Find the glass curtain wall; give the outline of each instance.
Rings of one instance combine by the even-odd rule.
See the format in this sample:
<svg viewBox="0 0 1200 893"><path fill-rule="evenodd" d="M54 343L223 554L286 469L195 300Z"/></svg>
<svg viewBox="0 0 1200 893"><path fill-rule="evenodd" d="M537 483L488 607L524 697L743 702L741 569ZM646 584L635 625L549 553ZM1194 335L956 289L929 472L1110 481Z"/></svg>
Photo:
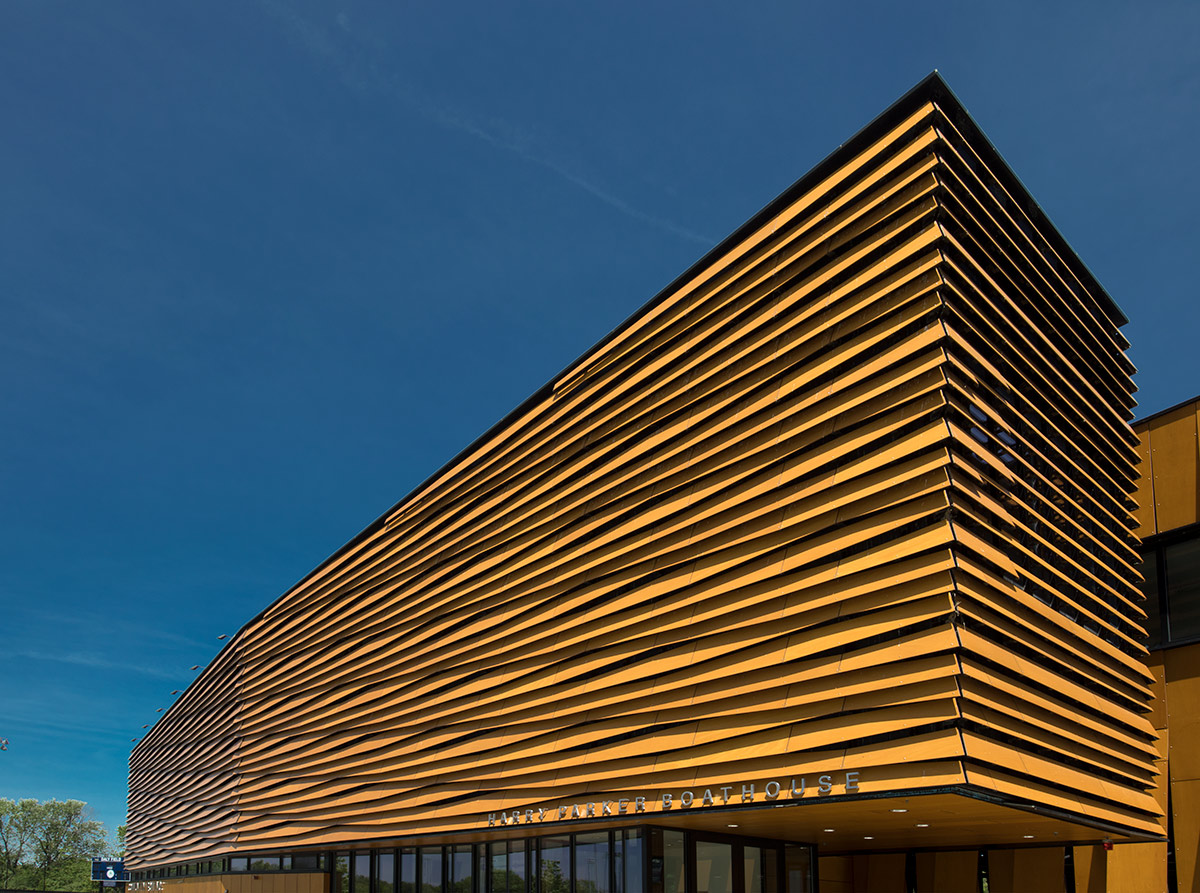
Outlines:
<svg viewBox="0 0 1200 893"><path fill-rule="evenodd" d="M808 893L812 888L812 847L718 834L701 834L666 828L636 827L483 843L268 856L230 857L228 863L215 863L220 870L273 872L330 870L330 893ZM202 873L207 863L173 868L180 873Z"/></svg>
<svg viewBox="0 0 1200 893"><path fill-rule="evenodd" d="M374 876L374 893L395 893L396 869L396 859L394 851L381 851L376 856Z"/></svg>
<svg viewBox="0 0 1200 893"><path fill-rule="evenodd" d="M569 835L538 838L538 893L571 893L572 877L571 841Z"/></svg>
<svg viewBox="0 0 1200 893"><path fill-rule="evenodd" d="M612 893L612 878L613 868L608 831L575 835L574 864L575 893Z"/></svg>

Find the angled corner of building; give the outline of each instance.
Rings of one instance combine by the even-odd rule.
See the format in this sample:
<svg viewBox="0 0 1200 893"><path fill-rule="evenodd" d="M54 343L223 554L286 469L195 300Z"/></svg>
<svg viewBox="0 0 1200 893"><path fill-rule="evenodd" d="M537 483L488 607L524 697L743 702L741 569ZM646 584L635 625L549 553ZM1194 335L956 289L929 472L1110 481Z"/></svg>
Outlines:
<svg viewBox="0 0 1200 893"><path fill-rule="evenodd" d="M991 853L991 890L1019 888L1020 875L1068 858L1074 844L1163 839L1165 826L1139 582L1134 492L1139 452L1122 315L936 74L930 76L697 263L636 314L248 624L136 748L130 763L129 863L145 882L240 878L260 860L281 875L305 865L338 893L385 893L408 882L424 891L608 893L798 893L820 856L822 890L864 889L870 871L923 889L976 877ZM609 866L584 884L581 851Z"/></svg>

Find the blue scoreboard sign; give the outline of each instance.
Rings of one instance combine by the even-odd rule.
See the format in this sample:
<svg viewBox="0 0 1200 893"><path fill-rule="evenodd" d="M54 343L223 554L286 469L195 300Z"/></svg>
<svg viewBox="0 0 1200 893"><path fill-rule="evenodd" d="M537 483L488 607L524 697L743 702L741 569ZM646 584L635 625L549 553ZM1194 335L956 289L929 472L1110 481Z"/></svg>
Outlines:
<svg viewBox="0 0 1200 893"><path fill-rule="evenodd" d="M112 885L118 882L124 882L128 881L128 875L124 868L123 861L110 861L92 860L92 880Z"/></svg>

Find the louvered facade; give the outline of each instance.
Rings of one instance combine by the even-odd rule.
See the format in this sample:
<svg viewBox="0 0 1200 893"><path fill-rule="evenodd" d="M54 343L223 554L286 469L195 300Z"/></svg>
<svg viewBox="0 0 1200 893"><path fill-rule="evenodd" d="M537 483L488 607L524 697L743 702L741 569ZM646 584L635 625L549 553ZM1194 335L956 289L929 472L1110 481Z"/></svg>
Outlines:
<svg viewBox="0 0 1200 893"><path fill-rule="evenodd" d="M700 261L640 311L244 627L138 746L130 759L129 865L137 870L240 854L482 841L641 826L740 834L846 852L1158 838L1165 825L1153 793L1157 769L1132 510L1138 459L1122 316L938 78L932 75Z"/></svg>

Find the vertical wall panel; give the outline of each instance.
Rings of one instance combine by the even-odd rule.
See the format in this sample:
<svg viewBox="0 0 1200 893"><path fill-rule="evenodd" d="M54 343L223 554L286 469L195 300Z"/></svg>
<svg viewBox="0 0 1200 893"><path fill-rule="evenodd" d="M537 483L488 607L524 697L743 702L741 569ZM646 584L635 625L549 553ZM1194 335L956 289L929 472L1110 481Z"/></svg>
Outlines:
<svg viewBox="0 0 1200 893"><path fill-rule="evenodd" d="M1060 847L1021 848L1015 852L1013 875L1013 889L1015 893L1066 893L1065 858L1064 848Z"/></svg>
<svg viewBox="0 0 1200 893"><path fill-rule="evenodd" d="M1156 530L1160 533L1197 522L1200 497L1198 474L1197 415L1195 407L1189 405L1154 419L1150 424L1149 439L1153 469Z"/></svg>
<svg viewBox="0 0 1200 893"><path fill-rule="evenodd" d="M1167 843L1151 843L1117 844L1108 853L1106 872L1108 893L1168 893Z"/></svg>
<svg viewBox="0 0 1200 893"><path fill-rule="evenodd" d="M943 891L977 891L979 887L979 853L974 850L961 850L940 852L922 852L917 854L918 893L943 893Z"/></svg>
<svg viewBox="0 0 1200 893"><path fill-rule="evenodd" d="M1194 890L1200 881L1200 765L1200 645L1191 645L1165 650L1166 697L1169 732L1169 767L1176 870L1179 890Z"/></svg>
<svg viewBox="0 0 1200 893"><path fill-rule="evenodd" d="M866 857L866 881L856 882L856 887L863 890L878 891L878 893L908 893L905 881L905 868L906 856L902 853L894 854L873 854Z"/></svg>
<svg viewBox="0 0 1200 893"><path fill-rule="evenodd" d="M1107 871L1107 852L1103 846L1075 846L1074 851L1075 893L1108 893Z"/></svg>
<svg viewBox="0 0 1200 893"><path fill-rule="evenodd" d="M820 856L817 861L817 868L819 879L819 888L822 893L855 893L856 889L854 882L854 858L850 856Z"/></svg>
<svg viewBox="0 0 1200 893"><path fill-rule="evenodd" d="M1200 779L1200 644L1167 649L1164 653L1167 716L1170 733L1169 752L1172 778L1176 780Z"/></svg>
<svg viewBox="0 0 1200 893"><path fill-rule="evenodd" d="M1139 440L1137 449L1140 459L1138 484L1134 496L1137 502L1135 513L1137 524L1135 531L1139 537L1144 539L1157 533L1154 505L1154 492L1153 461L1149 438L1143 435Z"/></svg>

